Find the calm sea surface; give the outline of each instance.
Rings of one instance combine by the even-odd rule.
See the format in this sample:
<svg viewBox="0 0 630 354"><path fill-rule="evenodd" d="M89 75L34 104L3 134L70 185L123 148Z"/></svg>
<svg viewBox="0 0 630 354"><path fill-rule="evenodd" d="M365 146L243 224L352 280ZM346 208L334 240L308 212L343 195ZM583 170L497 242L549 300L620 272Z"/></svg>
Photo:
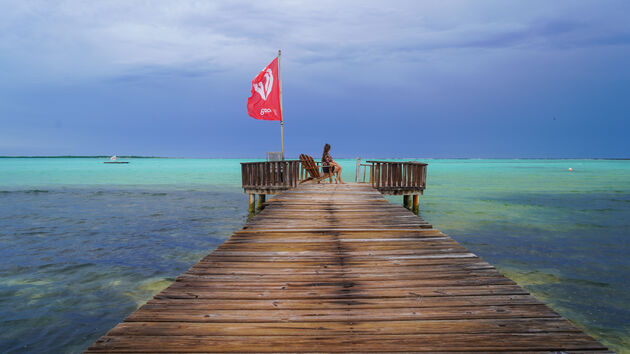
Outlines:
<svg viewBox="0 0 630 354"><path fill-rule="evenodd" d="M240 188L240 159L128 159L129 165L103 164L104 158L0 158L0 352L80 352L226 239L247 220L247 199ZM630 161L579 160L429 160L427 192L421 198L421 213L425 219L491 263L560 313L617 352L630 352ZM342 160L345 180L354 181L355 160ZM389 198L392 203L402 203L399 197Z"/></svg>

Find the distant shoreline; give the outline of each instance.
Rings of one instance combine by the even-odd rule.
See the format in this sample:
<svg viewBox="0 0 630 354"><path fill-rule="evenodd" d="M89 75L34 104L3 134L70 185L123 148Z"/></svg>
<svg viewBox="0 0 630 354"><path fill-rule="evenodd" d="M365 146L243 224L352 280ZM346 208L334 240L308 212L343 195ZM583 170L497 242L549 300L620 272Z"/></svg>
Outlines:
<svg viewBox="0 0 630 354"><path fill-rule="evenodd" d="M103 155L87 156L76 156L70 155L66 156L60 155L62 156L0 156L0 158L109 158L112 156L110 155L106 155L108 156ZM168 158L170 157L148 156L139 156L127 155L129 156L123 155L115 155L119 158Z"/></svg>
<svg viewBox="0 0 630 354"><path fill-rule="evenodd" d="M369 159L376 159L399 160L403 159L424 160L630 160L630 157L623 158L617 157L583 157L585 158L577 157L566 158L564 157L482 157L484 158L476 157L473 158L469 157L372 157L368 158L362 158L362 160ZM154 156L117 155L118 158L131 158L154 159L250 159L263 160L266 158L258 157L176 157ZM0 159L23 158L47 158L51 159L60 158L110 158L110 155L88 155L84 156L64 155L59 156L0 156ZM356 157L340 157L340 159L356 159Z"/></svg>

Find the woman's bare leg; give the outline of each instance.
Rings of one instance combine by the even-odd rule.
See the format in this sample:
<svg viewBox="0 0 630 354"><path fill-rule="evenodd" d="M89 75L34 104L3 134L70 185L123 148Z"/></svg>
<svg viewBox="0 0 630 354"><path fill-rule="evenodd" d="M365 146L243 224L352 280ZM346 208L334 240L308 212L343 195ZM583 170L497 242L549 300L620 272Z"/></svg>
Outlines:
<svg viewBox="0 0 630 354"><path fill-rule="evenodd" d="M339 164L335 163L334 164L334 171L336 175L336 183L340 183L344 184L345 182L342 181L341 178L342 167Z"/></svg>

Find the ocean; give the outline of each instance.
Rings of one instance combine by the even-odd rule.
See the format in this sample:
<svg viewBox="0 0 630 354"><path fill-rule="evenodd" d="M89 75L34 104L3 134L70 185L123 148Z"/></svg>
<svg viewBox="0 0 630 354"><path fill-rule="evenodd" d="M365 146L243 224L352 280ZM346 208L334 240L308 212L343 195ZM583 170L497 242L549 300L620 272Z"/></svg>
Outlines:
<svg viewBox="0 0 630 354"><path fill-rule="evenodd" d="M129 158L130 164L104 164L104 158L0 158L0 352L36 352L75 353L83 350L240 228L247 220L247 197L240 187L240 162L253 160L206 159ZM427 188L420 200L422 217L489 262L558 312L615 351L630 353L630 160L462 160L418 159L429 164ZM354 181L356 159L341 159L344 180ZM387 197L393 203L402 203L402 197Z"/></svg>

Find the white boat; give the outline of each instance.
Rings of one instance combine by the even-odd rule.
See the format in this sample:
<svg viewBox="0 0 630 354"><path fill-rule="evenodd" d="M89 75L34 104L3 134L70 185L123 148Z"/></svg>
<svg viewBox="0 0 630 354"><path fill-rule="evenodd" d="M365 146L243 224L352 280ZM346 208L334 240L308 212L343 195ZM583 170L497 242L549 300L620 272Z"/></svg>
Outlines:
<svg viewBox="0 0 630 354"><path fill-rule="evenodd" d="M117 161L117 157L116 155L112 155L114 156L110 157L110 161L106 161L103 163L107 163L112 164L112 163L119 164L127 164L130 162L126 161Z"/></svg>

